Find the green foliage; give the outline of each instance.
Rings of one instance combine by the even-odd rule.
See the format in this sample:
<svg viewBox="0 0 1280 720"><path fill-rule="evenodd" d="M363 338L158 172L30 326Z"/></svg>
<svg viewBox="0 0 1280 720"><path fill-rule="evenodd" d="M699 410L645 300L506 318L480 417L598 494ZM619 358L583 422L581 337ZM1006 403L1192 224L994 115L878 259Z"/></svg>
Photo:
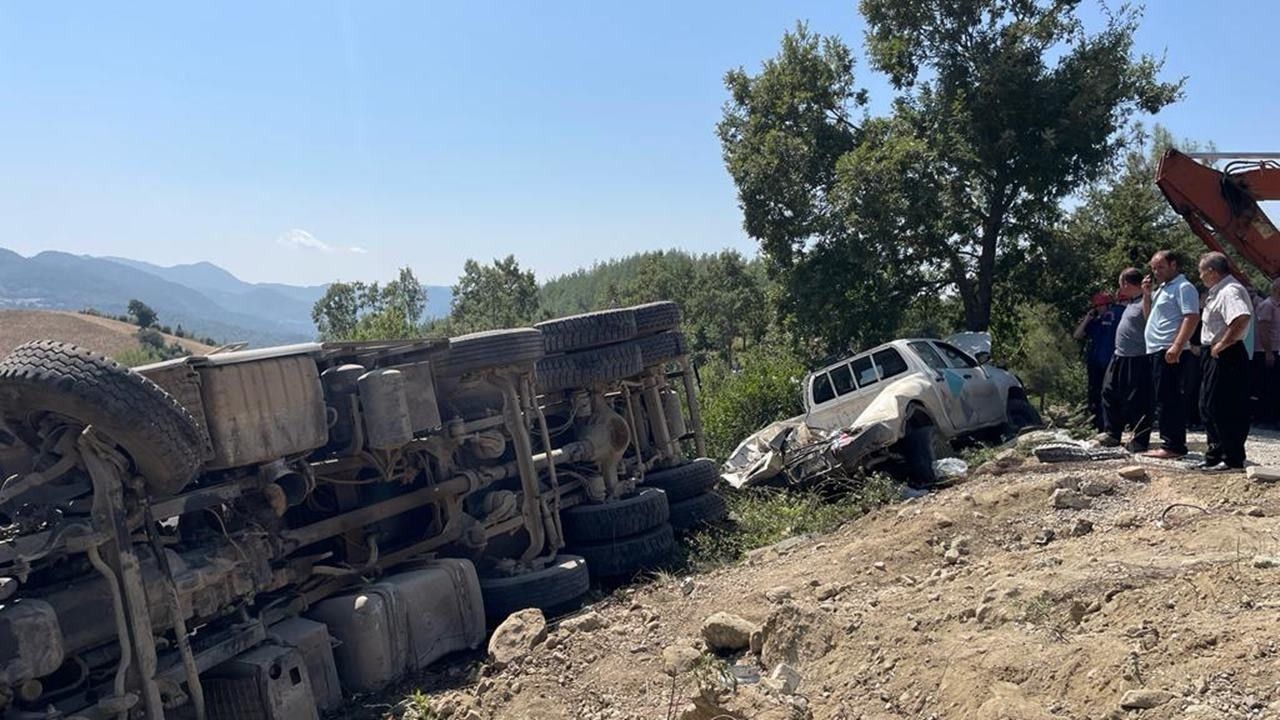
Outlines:
<svg viewBox="0 0 1280 720"><path fill-rule="evenodd" d="M162 333L156 329L147 327L148 328L140 328L136 334L138 341L145 347L150 347L159 350L164 348L165 343L165 339Z"/></svg>
<svg viewBox="0 0 1280 720"><path fill-rule="evenodd" d="M147 305L141 301L136 299L131 299L128 303L127 309L130 320L140 328L149 328L158 320L156 312Z"/></svg>
<svg viewBox="0 0 1280 720"><path fill-rule="evenodd" d="M491 265L482 265L471 259L465 262L463 274L453 288L453 297L448 327L453 334L530 325L538 319L538 286L532 270L523 270L512 254L502 259L495 259Z"/></svg>
<svg viewBox="0 0 1280 720"><path fill-rule="evenodd" d="M1062 201L1098 178L1125 141L1122 131L1136 112L1155 112L1177 98L1181 84L1159 82L1160 62L1131 52L1138 12L1125 8L1108 16L1106 28L1090 35L1076 18L1076 1L1046 5L1018 0L978 0L966 3L935 3L924 0L863 0L860 7L868 22L867 49L873 67L889 75L899 93L888 116L851 122L851 112L865 101L855 89L851 52L837 39L816 36L802 26L784 36L780 52L755 77L734 69L725 78L731 96L718 128L728 169L737 186L747 232L759 241L769 269L780 284L783 321L811 351L841 352L889 339L919 296L946 294L958 298L967 328L988 329L1003 268L1042 249L1051 241Z"/></svg>
<svg viewBox="0 0 1280 720"><path fill-rule="evenodd" d="M1018 345L1006 356L1011 367L1022 381L1029 394L1039 395L1042 409L1046 400L1076 402L1084 397L1085 379L1079 349L1067 331L1057 319L1054 308L1044 304L1028 304L1018 309Z"/></svg>
<svg viewBox="0 0 1280 720"><path fill-rule="evenodd" d="M783 345L772 343L751 348L740 356L741 368L734 369L723 360L716 359L701 369L702 390L699 397L702 414L702 423L709 455L720 460L724 460L743 439L769 423L797 415L803 411L800 385L806 371L802 363Z"/></svg>
<svg viewBox="0 0 1280 720"><path fill-rule="evenodd" d="M426 292L410 268L400 268L397 278L381 286L377 283L349 282L336 282L329 285L324 296L313 305L312 317L321 339L331 341L404 339L422 335L422 321L427 299Z"/></svg>

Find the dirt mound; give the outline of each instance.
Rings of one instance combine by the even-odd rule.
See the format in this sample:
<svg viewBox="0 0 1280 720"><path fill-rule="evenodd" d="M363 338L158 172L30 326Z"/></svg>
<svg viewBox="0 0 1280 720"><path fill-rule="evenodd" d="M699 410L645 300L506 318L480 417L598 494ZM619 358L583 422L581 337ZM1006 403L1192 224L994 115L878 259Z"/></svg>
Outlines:
<svg viewBox="0 0 1280 720"><path fill-rule="evenodd" d="M602 720L725 717L815 718L822 720L901 718L1059 719L1110 718L1265 718L1280 712L1279 559L1280 487L1255 483L1240 475L1207 475L1152 464L1145 479L1122 479L1120 461L1050 466L1031 462L1012 473L975 480L918 500L880 509L827 536L787 542L737 565L690 579L668 577L617 592L592 607L591 631L569 630L570 622L553 623L548 640L518 664L499 670L480 661L448 671L463 674L455 687L391 709L391 715L428 717L427 708L466 708L459 718L580 718ZM762 629L751 649L718 658L707 650L700 631L706 617L725 610ZM1054 508L1053 491L1062 488L1091 488L1086 509ZM703 654L673 678L663 651L690 646Z"/></svg>
<svg viewBox="0 0 1280 720"><path fill-rule="evenodd" d="M137 327L117 320L68 312L28 310L0 310L0 356L6 355L15 347L28 341L44 339L68 342L112 357L125 350L140 347L136 335ZM166 344L176 342L194 354L205 353L214 348L198 342L170 335L164 335Z"/></svg>

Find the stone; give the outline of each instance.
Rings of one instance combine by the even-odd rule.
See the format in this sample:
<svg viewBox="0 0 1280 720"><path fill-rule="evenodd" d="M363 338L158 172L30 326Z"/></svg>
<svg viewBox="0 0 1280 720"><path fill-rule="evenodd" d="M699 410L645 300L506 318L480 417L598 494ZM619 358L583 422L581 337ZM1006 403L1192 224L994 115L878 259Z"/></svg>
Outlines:
<svg viewBox="0 0 1280 720"><path fill-rule="evenodd" d="M1126 692L1120 702L1120 708L1125 709L1151 709L1167 703L1174 698L1173 694L1165 691L1146 689L1139 689Z"/></svg>
<svg viewBox="0 0 1280 720"><path fill-rule="evenodd" d="M1046 545L1054 539L1055 535L1054 529L1050 528L1042 528L1037 534L1034 539L1035 544L1043 546Z"/></svg>
<svg viewBox="0 0 1280 720"><path fill-rule="evenodd" d="M818 600L822 601L831 599L839 595L843 588L839 583L829 583L818 586L815 593Z"/></svg>
<svg viewBox="0 0 1280 720"><path fill-rule="evenodd" d="M1265 517L1266 515L1264 510L1257 506L1249 506L1240 510L1240 514L1251 517Z"/></svg>
<svg viewBox="0 0 1280 720"><path fill-rule="evenodd" d="M1120 468L1117 472L1119 476L1124 479L1141 482L1148 480L1147 469L1139 465L1132 465Z"/></svg>
<svg viewBox="0 0 1280 720"><path fill-rule="evenodd" d="M877 569L882 571L886 569L886 564L882 561L878 561L873 564L873 568Z"/></svg>
<svg viewBox="0 0 1280 720"><path fill-rule="evenodd" d="M673 645L663 649L662 656L664 671L667 675L674 677L690 670L701 657L701 653L695 648L685 645Z"/></svg>
<svg viewBox="0 0 1280 720"><path fill-rule="evenodd" d="M571 632L580 632L585 633L597 630L605 626L604 618L597 612L593 610L589 610L583 614L563 620L560 624L561 628Z"/></svg>
<svg viewBox="0 0 1280 720"><path fill-rule="evenodd" d="M787 586L776 586L765 591L765 596L767 600L773 603L778 603L792 597L792 589Z"/></svg>
<svg viewBox="0 0 1280 720"><path fill-rule="evenodd" d="M775 688L783 694L788 695L794 694L800 685L802 678L799 672L786 663L782 663L774 667L768 678L773 682Z"/></svg>
<svg viewBox="0 0 1280 720"><path fill-rule="evenodd" d="M933 521L935 526L939 528L946 528L951 527L954 523L951 518L941 513L934 512L933 517Z"/></svg>
<svg viewBox="0 0 1280 720"><path fill-rule="evenodd" d="M1252 558L1252 564L1254 568L1265 569L1272 569L1280 566L1280 558L1274 556L1258 555Z"/></svg>
<svg viewBox="0 0 1280 720"><path fill-rule="evenodd" d="M1078 510L1091 508L1092 500L1076 491L1064 488L1060 488L1053 491L1051 498L1051 503L1054 508L1063 509L1074 509Z"/></svg>
<svg viewBox="0 0 1280 720"><path fill-rule="evenodd" d="M749 649L752 654L758 655L761 653L763 646L763 633L759 630L752 632L749 639Z"/></svg>
<svg viewBox="0 0 1280 720"><path fill-rule="evenodd" d="M752 623L740 617L724 612L717 612L705 619L701 629L701 633L709 649L716 652L733 652L749 648L752 633L757 632L757 627Z"/></svg>
<svg viewBox="0 0 1280 720"><path fill-rule="evenodd" d="M1083 518L1078 518L1072 526L1070 533L1073 537L1081 537L1090 534L1094 528L1093 523L1087 519Z"/></svg>
<svg viewBox="0 0 1280 720"><path fill-rule="evenodd" d="M1271 466L1256 465L1246 468L1246 476L1248 479L1262 482L1273 482L1280 481L1280 466Z"/></svg>
<svg viewBox="0 0 1280 720"><path fill-rule="evenodd" d="M1110 481L1089 479L1082 483L1078 488L1081 493L1090 497L1097 497L1114 492L1114 485Z"/></svg>
<svg viewBox="0 0 1280 720"><path fill-rule="evenodd" d="M1082 480L1079 476L1067 476L1056 479L1053 485L1054 489L1060 489L1079 490Z"/></svg>
<svg viewBox="0 0 1280 720"><path fill-rule="evenodd" d="M953 547L946 550L944 554L944 562L949 565L955 565L960 561L961 557L960 551L957 548Z"/></svg>
<svg viewBox="0 0 1280 720"><path fill-rule="evenodd" d="M1138 527L1141 523L1141 518L1137 513L1126 511L1116 514L1114 521L1115 526L1119 528L1133 528Z"/></svg>
<svg viewBox="0 0 1280 720"><path fill-rule="evenodd" d="M539 644L547 638L546 620L541 611L535 608L515 612L501 623L494 632L488 645L489 658L494 666L500 669L524 658Z"/></svg>

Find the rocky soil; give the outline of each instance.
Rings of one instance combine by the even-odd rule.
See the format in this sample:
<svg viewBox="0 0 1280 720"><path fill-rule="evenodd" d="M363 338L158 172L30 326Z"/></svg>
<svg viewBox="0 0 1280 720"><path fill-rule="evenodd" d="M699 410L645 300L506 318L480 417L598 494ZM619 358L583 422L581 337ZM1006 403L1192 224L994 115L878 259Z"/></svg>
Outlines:
<svg viewBox="0 0 1280 720"><path fill-rule="evenodd" d="M427 690L399 702L394 697L378 714L406 718L643 720L925 718L1027 719L1280 717L1280 487L1235 475L1207 475L1174 466L1117 461L1048 465L1008 457L952 488L871 513L826 536L795 539L755 552L743 563L691 578L665 577L623 589L575 614L540 626L537 618L522 618L515 635L497 634L494 657L463 659L409 687Z"/></svg>

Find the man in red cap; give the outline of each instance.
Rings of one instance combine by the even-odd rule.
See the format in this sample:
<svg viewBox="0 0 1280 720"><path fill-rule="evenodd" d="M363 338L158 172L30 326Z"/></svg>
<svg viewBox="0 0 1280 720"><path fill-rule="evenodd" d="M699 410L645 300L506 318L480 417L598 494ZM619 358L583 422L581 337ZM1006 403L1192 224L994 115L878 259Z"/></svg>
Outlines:
<svg viewBox="0 0 1280 720"><path fill-rule="evenodd" d="M1105 373L1114 353L1116 328L1124 306L1115 302L1111 293L1099 292L1092 296L1090 309L1079 321L1073 335L1078 340L1087 340L1085 356L1088 385L1088 404L1095 430L1102 432L1107 430L1102 407L1102 390Z"/></svg>

